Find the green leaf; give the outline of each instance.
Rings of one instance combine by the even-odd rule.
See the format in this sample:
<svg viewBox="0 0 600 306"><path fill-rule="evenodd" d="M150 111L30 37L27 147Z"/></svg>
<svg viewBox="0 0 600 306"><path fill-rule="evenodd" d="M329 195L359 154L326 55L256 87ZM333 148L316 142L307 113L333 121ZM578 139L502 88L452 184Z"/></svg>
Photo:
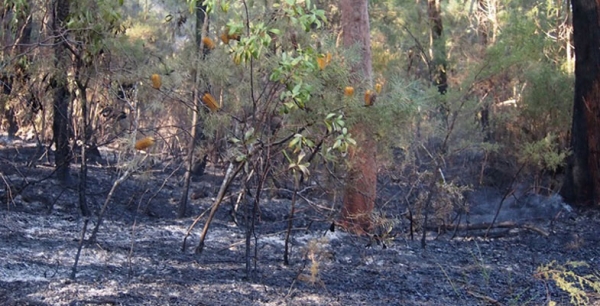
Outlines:
<svg viewBox="0 0 600 306"><path fill-rule="evenodd" d="M246 160L247 156L245 155L241 155L237 156L235 160L237 161L235 162L241 162L245 160Z"/></svg>
<svg viewBox="0 0 600 306"><path fill-rule="evenodd" d="M246 132L244 136L244 141L248 141L254 134L254 128L252 127L247 131Z"/></svg>
<svg viewBox="0 0 600 306"><path fill-rule="evenodd" d="M295 146L301 141L302 137L302 135L300 134L296 134L292 140L290 142L288 146L290 148L294 147Z"/></svg>
<svg viewBox="0 0 600 306"><path fill-rule="evenodd" d="M223 2L225 3L221 3L221 10L225 13L227 13L229 10L230 6L229 2Z"/></svg>

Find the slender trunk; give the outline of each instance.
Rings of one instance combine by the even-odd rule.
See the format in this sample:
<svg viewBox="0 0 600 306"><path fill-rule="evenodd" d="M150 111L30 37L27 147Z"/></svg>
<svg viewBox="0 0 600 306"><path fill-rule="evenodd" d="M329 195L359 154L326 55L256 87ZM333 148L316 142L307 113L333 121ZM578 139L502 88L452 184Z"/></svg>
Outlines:
<svg viewBox="0 0 600 306"><path fill-rule="evenodd" d="M431 49L430 53L433 68L432 75L433 82L437 87L440 94L445 94L448 86L447 81L446 66L447 66L445 42L443 35L443 27L440 4L440 0L428 0L428 13L431 30L431 35L430 39Z"/></svg>
<svg viewBox="0 0 600 306"><path fill-rule="evenodd" d="M494 33L490 33L490 22L488 16L490 9L489 4L489 0L478 0L478 4L476 17L478 20L478 31L479 43L481 46L482 54L482 58L486 55L484 54L488 44L490 35L494 36ZM489 87L486 86L479 94L483 97L479 114L480 123L483 135L483 140L487 142L492 140L492 137L490 127L490 104L494 102L487 98L490 92Z"/></svg>
<svg viewBox="0 0 600 306"><path fill-rule="evenodd" d="M56 174L59 181L67 184L70 180L69 166L71 161L71 151L69 145L69 127L70 121L68 117L68 110L71 99L67 81L67 71L70 64L70 59L67 48L65 46L66 42L63 36L67 35L65 31L65 26L69 13L69 0L56 0L54 11L53 30L55 37L55 64L56 68L55 72L54 81L56 85L54 97L53 110L53 129L55 148L55 160Z"/></svg>
<svg viewBox="0 0 600 306"><path fill-rule="evenodd" d="M191 178L194 165L194 153L198 131L198 113L200 110L200 97L201 93L199 91L200 81L199 70L197 66L193 71L194 79L194 84L193 103L194 107L192 111L192 125L190 135L191 138L187 150L186 172L184 178L184 186L178 209L178 217L182 218L186 216L188 198ZM196 10L196 52L198 57L202 56L204 58L202 35L208 31L208 19L206 15L206 7L202 6L198 6Z"/></svg>

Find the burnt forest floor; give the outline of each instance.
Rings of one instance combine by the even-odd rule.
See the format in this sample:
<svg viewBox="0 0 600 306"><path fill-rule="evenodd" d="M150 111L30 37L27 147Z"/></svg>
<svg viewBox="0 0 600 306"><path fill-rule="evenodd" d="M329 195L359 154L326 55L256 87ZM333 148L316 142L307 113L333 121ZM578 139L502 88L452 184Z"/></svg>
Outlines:
<svg viewBox="0 0 600 306"><path fill-rule="evenodd" d="M538 267L557 261L555 267L574 261L584 261L589 265L570 269L581 275L598 275L600 264L600 214L596 211L569 210L558 198L522 194L527 204L505 203L497 222L528 224L536 229L506 228L487 239L475 231L440 232L433 230L427 233L427 246L422 249L420 232L411 240L408 220L399 218L392 231L396 236L385 248L375 243L368 247L369 239L348 234L340 230L330 231L331 218L324 217L332 205L328 200L307 196L298 200L291 243L290 265L283 265L284 240L291 200L275 196L262 200L255 234L251 238L251 273L246 275L246 229L241 206L236 225L230 214L232 200L226 200L219 209L211 226L202 255L194 253L205 218L200 221L187 240L187 248L182 252L182 241L194 218L211 207L219 184L221 170L209 167L208 174L192 183L196 199L190 201L190 218L175 219L181 191L181 171L161 164L135 174L118 187L99 231L96 243L84 245L74 281L70 277L83 224L77 205L78 195L76 188L64 188L51 177L53 169L48 161L33 154L33 148L1 147L0 152L0 171L2 175L0 218L0 305L547 305L550 299L560 305L570 305L570 296L556 286L554 281L535 277ZM504 193L491 187L480 187L468 195L472 224L490 222ZM90 206L96 216L118 174L113 168L90 166L88 193ZM401 189L388 181L378 187L381 198L390 198ZM387 206L386 216L401 216L406 209L398 202ZM600 303L589 287L589 304ZM92 217L88 227L88 235L98 218ZM76 182L78 167L72 167ZM36 166L27 167L32 160Z"/></svg>

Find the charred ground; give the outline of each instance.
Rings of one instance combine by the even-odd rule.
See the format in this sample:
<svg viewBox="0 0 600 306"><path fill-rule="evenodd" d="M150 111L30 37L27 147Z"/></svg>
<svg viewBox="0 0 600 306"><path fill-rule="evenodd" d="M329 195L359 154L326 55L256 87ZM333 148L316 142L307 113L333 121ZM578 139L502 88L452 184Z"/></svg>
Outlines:
<svg viewBox="0 0 600 306"><path fill-rule="evenodd" d="M597 211L570 210L558 198L518 191L502 205L496 221L531 225L541 232L520 227L498 229L484 239L482 231L427 231L427 246L422 249L419 231L411 241L410 224L403 214L406 210L404 200L393 200L402 187L392 179L382 179L379 188L380 201L386 204L384 214L398 219L391 232L397 237L385 248L378 246L366 247L370 239L329 230L336 205L327 200L307 196L299 202L294 227L290 265L283 265L283 244L290 199L275 197L262 201L260 218L252 238L252 272L249 278L245 270L245 244L246 227L241 210L236 225L230 215L231 205L226 201L219 210L210 230L203 254L193 254L203 220L188 239L188 248L182 252L182 240L194 217L210 208L220 181L221 169L209 166L205 177L195 179L194 185L199 198L191 201L191 218L175 219L179 196L181 176L174 164L159 163L135 175L119 187L98 236L98 242L84 247L75 280L69 279L83 223L77 207L77 190L59 185L51 175L53 168L41 151L29 146L11 146L0 149L0 167L3 179L0 231L0 300L3 305L394 305L544 305L551 299L561 305L570 304L570 297L549 280L536 278L537 267L553 262L586 261L590 266L575 270L581 275L597 273L600 259L600 216ZM469 224L480 224L491 221L504 194L503 189L481 187L468 193ZM114 168L105 165L90 168L88 192L92 209L97 213L118 173ZM591 294L589 303L599 300Z"/></svg>

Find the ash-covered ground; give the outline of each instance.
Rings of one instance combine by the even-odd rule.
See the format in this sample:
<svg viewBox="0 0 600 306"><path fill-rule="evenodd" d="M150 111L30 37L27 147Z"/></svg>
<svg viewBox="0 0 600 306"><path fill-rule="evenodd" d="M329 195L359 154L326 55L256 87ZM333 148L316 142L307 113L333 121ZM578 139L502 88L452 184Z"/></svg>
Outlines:
<svg viewBox="0 0 600 306"><path fill-rule="evenodd" d="M468 194L470 225L491 222L501 201L503 203L496 222L526 224L531 227L509 227L499 229L485 239L479 231L460 230L444 232L433 230L427 233L427 246L422 248L420 231L411 239L409 221L403 217L405 210L401 201L388 201L399 189L390 182L379 186L380 198L387 203L385 215L398 219L391 232L396 236L384 246L339 230L329 231L336 206L327 200L306 196L298 199L291 242L290 265L283 265L284 242L291 201L282 197L267 197L261 202L260 213L255 232L250 238L250 274L246 270L246 222L243 218L244 206L240 207L236 224L230 214L233 198L222 203L211 225L203 252L199 255L194 252L205 217L201 219L187 240L187 249L182 251L183 239L194 218L211 207L220 181L217 168L213 176L198 179L191 185L202 196L190 202L190 218L175 219L181 188L181 175L173 175L173 168L157 166L133 176L118 187L98 234L96 243L84 244L75 279L70 278L84 221L77 207L78 196L75 188L64 188L49 176L53 169L47 162L37 160L35 168L26 166L33 157L25 149L3 148L0 152L2 179L0 220L0 304L7 305L545 305L551 300L561 305L570 305L570 297L550 280L538 278L537 269L554 261L561 266L572 261L585 261L589 266L572 269L580 275L598 274L600 265L600 216L597 211L578 211L567 206L556 196L547 197L528 193L502 200L503 192L489 187L476 189ZM106 166L90 168L88 194L91 209L98 212L118 174ZM589 292L589 305L598 304L598 295ZM94 216L89 222L88 234L98 221ZM13 188L29 183L23 191Z"/></svg>

